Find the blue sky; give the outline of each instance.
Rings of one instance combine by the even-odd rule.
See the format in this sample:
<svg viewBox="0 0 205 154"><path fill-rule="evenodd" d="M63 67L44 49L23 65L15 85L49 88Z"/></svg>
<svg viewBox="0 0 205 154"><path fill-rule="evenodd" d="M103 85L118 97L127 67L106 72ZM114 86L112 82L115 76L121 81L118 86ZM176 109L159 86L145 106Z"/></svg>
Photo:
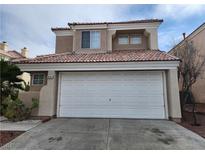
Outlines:
<svg viewBox="0 0 205 154"><path fill-rule="evenodd" d="M22 48L25 47L29 48L31 58L33 56L45 54L54 53L55 49L55 36L50 29L52 27L67 26L68 22L106 21L121 21L141 19L148 19L153 18L164 19L164 20L159 29L159 46L160 50L167 51L182 39L182 33L186 32L187 36L189 34L200 25L205 22L205 5L0 5L0 41L4 41L8 42L10 49L14 49L18 51Z"/></svg>

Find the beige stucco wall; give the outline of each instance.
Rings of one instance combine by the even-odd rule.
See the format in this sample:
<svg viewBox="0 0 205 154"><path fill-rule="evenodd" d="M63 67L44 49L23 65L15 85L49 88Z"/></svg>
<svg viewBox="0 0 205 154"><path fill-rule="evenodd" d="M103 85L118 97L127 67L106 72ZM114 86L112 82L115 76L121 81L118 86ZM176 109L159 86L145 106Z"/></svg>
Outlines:
<svg viewBox="0 0 205 154"><path fill-rule="evenodd" d="M57 53L72 52L73 50L73 36L56 36L56 53Z"/></svg>
<svg viewBox="0 0 205 154"><path fill-rule="evenodd" d="M19 94L19 97L28 107L31 106L32 102L32 98L35 98L39 100L39 107L32 112L32 115L35 116L52 116L56 114L57 90L57 73L54 71L50 71L48 72L44 72L46 75L46 81L45 85L34 87L36 86L31 86L30 91L26 92L21 91ZM33 74L33 73L34 72L30 73Z"/></svg>
<svg viewBox="0 0 205 154"><path fill-rule="evenodd" d="M136 29L129 29L129 26L128 29L130 30L117 30L104 28L100 29L90 28L93 27L90 25L91 27L87 27L89 29L86 29L86 26L82 29L76 29L72 30L72 33L66 34L61 36L61 35L56 36L56 53L72 52L79 53L99 53L110 52L113 50L134 49L158 49L158 35L157 28L145 28L141 27L140 29L136 27ZM82 43L81 41L82 35L82 31L86 31L86 30L93 30L100 31L101 39L101 47L98 49L85 49L81 48ZM139 45L119 45L118 42L118 35L120 35L121 34L138 34L143 37L142 38L142 43Z"/></svg>
<svg viewBox="0 0 205 154"><path fill-rule="evenodd" d="M193 86L192 90L194 95L197 102L201 103L205 103L205 66L203 67L201 72L202 72L201 76L199 77L197 81ZM191 40L199 52L199 55L204 57L205 59L205 27L201 32L194 36Z"/></svg>
<svg viewBox="0 0 205 154"><path fill-rule="evenodd" d="M205 103L205 66L204 66L201 71L202 72L201 76L197 79L197 81L193 86L192 91L194 95L197 102L201 103ZM193 42L194 47L199 51L199 55L204 57L205 59L205 29L204 27L201 31L197 31L191 35L187 38L189 42ZM177 54L178 49L183 43L181 45L176 47L174 50L170 51L171 54ZM180 81L180 90L181 88L181 79Z"/></svg>
<svg viewBox="0 0 205 154"><path fill-rule="evenodd" d="M40 97L39 102L40 100L38 116L52 116L56 114L56 108L57 92L57 73L54 71L49 71L48 73L48 77L47 84L41 88L40 93Z"/></svg>
<svg viewBox="0 0 205 154"><path fill-rule="evenodd" d="M23 101L23 102L27 107L31 107L32 103L32 98L38 99L39 101L40 93L41 92L35 91L30 91L26 92L22 91L19 93L19 99ZM32 111L32 116L38 116L38 112L39 108L37 108Z"/></svg>
<svg viewBox="0 0 205 154"><path fill-rule="evenodd" d="M168 113L169 117L173 119L177 119L181 118L181 111L179 95L178 79L177 74L178 76L177 69L170 69L172 70L167 70L166 73L167 92L168 108Z"/></svg>
<svg viewBox="0 0 205 154"><path fill-rule="evenodd" d="M148 28L145 30L145 34L148 38L148 48L154 50L158 50L158 32L156 28Z"/></svg>
<svg viewBox="0 0 205 154"><path fill-rule="evenodd" d="M202 76L198 78L195 84L193 85L192 90L193 93L195 97L196 102L201 103L205 103L205 72L204 70Z"/></svg>
<svg viewBox="0 0 205 154"><path fill-rule="evenodd" d="M117 31L114 38L113 37L112 45L113 49L111 50L116 50L131 49L147 49L148 47L148 39L144 34L144 30L126 30L122 31ZM119 36L124 36L122 35L129 36L133 35L133 34L137 35L141 37L141 42L142 40L141 44L137 44L137 45L132 44L122 45L118 43L118 40Z"/></svg>

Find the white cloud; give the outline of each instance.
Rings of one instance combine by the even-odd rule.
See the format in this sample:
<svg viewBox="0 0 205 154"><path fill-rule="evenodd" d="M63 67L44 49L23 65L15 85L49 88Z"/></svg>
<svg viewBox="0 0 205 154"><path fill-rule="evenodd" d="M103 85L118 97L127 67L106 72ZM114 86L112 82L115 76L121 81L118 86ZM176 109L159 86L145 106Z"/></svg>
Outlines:
<svg viewBox="0 0 205 154"><path fill-rule="evenodd" d="M55 44L55 38L54 34L50 30L51 27L62 26L67 26L67 22L73 22L73 21L77 22L102 21L113 21L122 20L124 16L124 11L128 10L128 5L5 5L1 7L1 13L3 13L2 23L3 31L3 39L9 43L11 48L14 49L19 50L25 46L29 48L31 57L41 54L46 54L54 52Z"/></svg>
<svg viewBox="0 0 205 154"><path fill-rule="evenodd" d="M159 34L159 46L164 50L170 48L170 47L174 39L178 40L181 36L181 32L185 32L187 25L183 24L184 21L190 17L194 17L203 16L205 13L205 5L156 5L152 6L132 5L0 5L0 16L1 22L0 28L2 28L0 32L0 41L7 41L12 49L19 50L25 46L30 49L30 55L33 57L40 54L45 54L54 53L55 47L55 35L51 32L50 28L60 26L67 26L67 22L79 22L102 21L112 21L131 20L149 18L162 18L166 20L160 27ZM131 7L135 7L131 9Z"/></svg>
<svg viewBox="0 0 205 154"><path fill-rule="evenodd" d="M204 15L205 13L205 5L158 5L154 8L154 12L152 16L156 18L167 18L177 20L181 20L187 18L191 16L198 15Z"/></svg>
<svg viewBox="0 0 205 154"><path fill-rule="evenodd" d="M166 48L166 51L170 51L168 50L172 48L182 40L182 35L179 31L173 30L168 30L170 31L165 31L159 32L158 38L159 40L159 47L161 50L165 50Z"/></svg>

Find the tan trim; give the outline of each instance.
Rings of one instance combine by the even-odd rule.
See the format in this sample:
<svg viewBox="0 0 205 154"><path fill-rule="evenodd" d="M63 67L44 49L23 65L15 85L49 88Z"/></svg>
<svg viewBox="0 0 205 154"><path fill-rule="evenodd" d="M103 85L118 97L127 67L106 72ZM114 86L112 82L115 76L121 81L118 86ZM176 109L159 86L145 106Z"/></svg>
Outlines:
<svg viewBox="0 0 205 154"><path fill-rule="evenodd" d="M60 103L61 99L60 101L61 95L61 83L62 79L62 75L59 71L58 76L58 82L57 80L58 84L57 99L57 114L56 112L57 117L60 117L59 112L60 114Z"/></svg>
<svg viewBox="0 0 205 154"><path fill-rule="evenodd" d="M149 61L151 62L128 62L102 63L54 63L30 64L17 64L18 67L23 71L50 71L48 70L55 71L78 71L97 70L149 70L160 70L177 69L177 68L179 65L179 61L153 61L155 62Z"/></svg>
<svg viewBox="0 0 205 154"><path fill-rule="evenodd" d="M168 103L167 88L167 83L166 79L167 81L166 76L166 72L164 71L162 72L163 86L163 95L164 97L163 96L164 100L165 116L167 120L169 118L168 107Z"/></svg>

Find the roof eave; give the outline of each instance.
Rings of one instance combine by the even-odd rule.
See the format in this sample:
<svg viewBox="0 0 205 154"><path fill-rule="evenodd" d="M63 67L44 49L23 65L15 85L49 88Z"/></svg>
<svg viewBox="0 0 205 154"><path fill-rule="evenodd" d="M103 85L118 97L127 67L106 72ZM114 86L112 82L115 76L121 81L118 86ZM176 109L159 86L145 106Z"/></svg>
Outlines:
<svg viewBox="0 0 205 154"><path fill-rule="evenodd" d="M101 22L97 23L99 22L94 23L96 22L85 23L81 23L73 22L74 23L68 22L68 26L71 27L77 25L95 25L110 24L125 24L140 23L160 23L160 24L165 20L161 19L146 19L148 20L143 20L129 21L115 22Z"/></svg>

